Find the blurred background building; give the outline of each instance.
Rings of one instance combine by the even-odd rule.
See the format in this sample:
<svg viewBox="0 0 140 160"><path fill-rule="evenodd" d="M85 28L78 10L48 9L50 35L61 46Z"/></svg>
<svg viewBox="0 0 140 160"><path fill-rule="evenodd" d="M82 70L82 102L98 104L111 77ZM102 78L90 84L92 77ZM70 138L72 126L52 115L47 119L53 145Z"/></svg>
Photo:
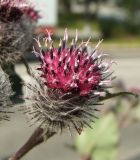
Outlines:
<svg viewBox="0 0 140 160"><path fill-rule="evenodd" d="M50 27L55 29L59 29L67 27L67 28L71 29L75 29L76 28L82 31L81 37L83 35L94 35L94 37L102 37L106 39L110 38L127 37L132 37L136 36L136 37L140 36L140 20L139 22L140 14L140 1L138 0L51 0L53 1L46 0L42 0L38 1L34 0L31 0L36 7L40 12L41 18L38 23L39 26L43 26ZM60 32L57 32L57 34L61 34L61 30Z"/></svg>

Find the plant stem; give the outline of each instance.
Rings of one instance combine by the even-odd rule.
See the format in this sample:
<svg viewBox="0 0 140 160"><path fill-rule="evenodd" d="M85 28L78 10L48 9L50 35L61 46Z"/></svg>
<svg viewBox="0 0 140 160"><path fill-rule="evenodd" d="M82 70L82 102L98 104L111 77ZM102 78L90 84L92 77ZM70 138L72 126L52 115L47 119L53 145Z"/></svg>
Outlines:
<svg viewBox="0 0 140 160"><path fill-rule="evenodd" d="M21 61L25 66L26 70L29 75L31 75L31 71L29 66L25 58L23 56L21 57Z"/></svg>
<svg viewBox="0 0 140 160"><path fill-rule="evenodd" d="M99 100L102 101L109 99L114 98L118 96L132 95L133 96L138 97L138 95L134 93L130 92L124 92L112 93L106 92L106 96L104 97L100 97Z"/></svg>
<svg viewBox="0 0 140 160"><path fill-rule="evenodd" d="M82 156L82 160L91 160L91 156Z"/></svg>
<svg viewBox="0 0 140 160"><path fill-rule="evenodd" d="M46 141L47 140L55 134L55 132L52 132L48 129L46 133L44 134L44 129L39 127L39 128L36 129L32 135L22 147L8 160L19 160L32 149L43 142L44 142L44 135L45 137Z"/></svg>
<svg viewBox="0 0 140 160"><path fill-rule="evenodd" d="M131 112L132 108L130 105L129 105L126 110L125 112L120 115L119 121L118 124L119 122L119 127L122 128L126 127L127 126L129 121L127 120L129 120L129 116Z"/></svg>

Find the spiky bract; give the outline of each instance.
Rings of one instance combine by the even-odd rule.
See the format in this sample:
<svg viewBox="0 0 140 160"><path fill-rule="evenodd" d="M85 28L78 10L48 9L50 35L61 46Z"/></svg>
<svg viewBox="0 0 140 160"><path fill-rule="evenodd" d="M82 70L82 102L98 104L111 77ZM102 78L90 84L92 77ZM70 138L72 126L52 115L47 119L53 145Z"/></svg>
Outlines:
<svg viewBox="0 0 140 160"><path fill-rule="evenodd" d="M36 84L35 85L31 84L26 84L27 88L27 98L26 96L27 102L25 112L29 117L32 121L32 124L37 124L44 128L48 128L52 131L54 132L61 131L65 128L67 128L71 131L74 127L76 129L79 135L85 125L85 127L89 126L90 127L89 123L93 122L93 118L96 118L95 113L97 110L96 105L98 101L98 96L90 95L87 97L82 97L78 94L68 93L64 93L57 89L50 89L45 86L44 87L44 83L40 78L33 75L34 79L36 80Z"/></svg>
<svg viewBox="0 0 140 160"><path fill-rule="evenodd" d="M12 106L12 104L10 100L10 98L13 94L11 87L11 85L7 75L1 70L1 67L0 69L0 121L3 120L9 120L9 117L8 112L9 114L8 108Z"/></svg>
<svg viewBox="0 0 140 160"><path fill-rule="evenodd" d="M13 23L7 24L1 24L0 41L0 64L4 64L10 62L14 63L20 59L24 54L25 53L29 50L29 46L31 49L32 35L32 30L29 29L31 28L26 28L26 27L28 24L23 21L20 23L16 23L18 24L11 22Z"/></svg>

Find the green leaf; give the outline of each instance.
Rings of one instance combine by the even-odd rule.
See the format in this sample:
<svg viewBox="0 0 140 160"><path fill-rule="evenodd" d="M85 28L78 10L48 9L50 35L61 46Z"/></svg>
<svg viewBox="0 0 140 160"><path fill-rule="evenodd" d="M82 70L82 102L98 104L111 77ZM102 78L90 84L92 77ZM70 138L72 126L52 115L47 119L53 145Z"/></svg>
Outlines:
<svg viewBox="0 0 140 160"><path fill-rule="evenodd" d="M110 147L112 148L105 149L101 149L97 148L93 153L92 151L92 160L116 160L116 159L118 152L118 151L117 147Z"/></svg>
<svg viewBox="0 0 140 160"><path fill-rule="evenodd" d="M88 129L90 128L85 129L81 135L77 137L76 142L76 146L81 155L89 155L92 157L94 157L94 160L113 160L115 157L117 153L117 146L119 138L119 134L117 122L115 117L113 113L110 112L103 117L101 119L97 120L95 124L92 124L93 129Z"/></svg>
<svg viewBox="0 0 140 160"><path fill-rule="evenodd" d="M133 112L134 114L133 113L134 117L133 115L134 119L135 119L139 121L140 121L140 105L136 106L138 107L135 107Z"/></svg>

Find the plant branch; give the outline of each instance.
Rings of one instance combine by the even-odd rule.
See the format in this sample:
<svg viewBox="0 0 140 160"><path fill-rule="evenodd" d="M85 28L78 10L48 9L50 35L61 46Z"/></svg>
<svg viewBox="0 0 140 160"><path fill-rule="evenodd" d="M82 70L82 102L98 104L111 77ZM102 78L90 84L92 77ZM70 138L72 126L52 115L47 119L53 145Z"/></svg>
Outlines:
<svg viewBox="0 0 140 160"><path fill-rule="evenodd" d="M45 141L43 140L47 140L55 134L55 132L52 132L48 129L44 135L44 129L39 127L39 128L36 129L32 135L24 145L8 160L19 160L26 154L35 147L43 142Z"/></svg>
<svg viewBox="0 0 140 160"><path fill-rule="evenodd" d="M133 96L138 97L138 95L134 93L130 92L122 92L114 93L106 92L106 96L104 97L100 97L100 101L103 101L109 99L114 98L118 96L132 95Z"/></svg>
<svg viewBox="0 0 140 160"><path fill-rule="evenodd" d="M81 160L91 160L92 159L91 156L83 156L82 155Z"/></svg>

